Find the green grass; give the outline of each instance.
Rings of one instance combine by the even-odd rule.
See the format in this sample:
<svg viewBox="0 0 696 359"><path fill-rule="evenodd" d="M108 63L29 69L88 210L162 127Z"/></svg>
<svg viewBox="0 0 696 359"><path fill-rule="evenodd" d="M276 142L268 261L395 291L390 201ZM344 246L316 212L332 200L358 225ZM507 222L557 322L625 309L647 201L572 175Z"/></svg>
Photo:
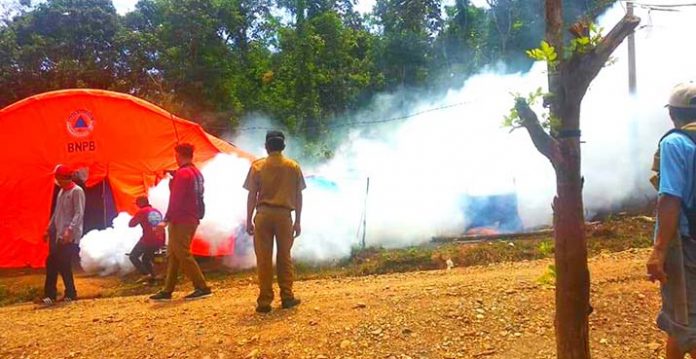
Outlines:
<svg viewBox="0 0 696 359"><path fill-rule="evenodd" d="M419 246L397 249L375 248L353 248L349 257L339 260L321 263L295 262L296 280L306 280L375 275L423 270L445 269L447 260L451 260L456 267L460 267L549 258L554 255L554 246L553 239L549 234L512 241L503 240L478 243L451 243L439 244L429 243ZM641 218L613 216L599 225L588 226L587 231L588 251L591 256L603 252L616 252L636 248L644 248L652 246L653 223ZM217 286L243 281L256 280L255 269L235 271L226 268L213 260L202 262L208 282ZM106 297L152 294L160 286L145 286L135 283L136 275L127 277L115 286L104 289L100 296ZM0 285L0 306L28 301L37 298L40 294L40 288L32 287L17 289ZM555 280L553 269L547 269L538 280L541 284L552 285ZM187 283L182 277L180 283Z"/></svg>
<svg viewBox="0 0 696 359"><path fill-rule="evenodd" d="M10 289L5 286L0 285L0 306L2 306L24 302L30 301L40 296L41 292L40 288L32 286L16 289Z"/></svg>

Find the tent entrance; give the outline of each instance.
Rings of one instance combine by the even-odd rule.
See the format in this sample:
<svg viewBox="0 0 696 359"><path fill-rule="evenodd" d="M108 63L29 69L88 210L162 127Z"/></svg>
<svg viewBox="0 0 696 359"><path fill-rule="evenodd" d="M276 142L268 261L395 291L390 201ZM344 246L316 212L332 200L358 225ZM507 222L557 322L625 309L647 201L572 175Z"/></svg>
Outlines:
<svg viewBox="0 0 696 359"><path fill-rule="evenodd" d="M102 230L111 226L113 220L117 214L111 188L107 179L106 179L91 187L85 189L84 185L86 200L84 222L84 232L85 234L94 229Z"/></svg>
<svg viewBox="0 0 696 359"><path fill-rule="evenodd" d="M90 187L86 187L83 183L77 181L78 185L83 188L85 195L85 209L83 231L83 235L94 229L101 230L105 229L111 226L113 220L117 214L112 191L107 179L106 179ZM55 202L60 189L58 186L55 186L51 208L51 213L53 213L55 206Z"/></svg>

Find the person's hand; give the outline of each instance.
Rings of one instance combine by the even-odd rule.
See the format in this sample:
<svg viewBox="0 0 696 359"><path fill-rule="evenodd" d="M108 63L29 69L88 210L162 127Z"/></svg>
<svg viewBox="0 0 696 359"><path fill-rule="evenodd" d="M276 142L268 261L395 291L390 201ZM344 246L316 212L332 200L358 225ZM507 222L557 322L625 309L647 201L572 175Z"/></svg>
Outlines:
<svg viewBox="0 0 696 359"><path fill-rule="evenodd" d="M300 236L301 232L301 226L300 222L295 222L293 226L294 236L294 238L296 238Z"/></svg>
<svg viewBox="0 0 696 359"><path fill-rule="evenodd" d="M253 221L247 221L246 226L246 232L251 236L253 236L255 231L255 227L253 223Z"/></svg>
<svg viewBox="0 0 696 359"><path fill-rule="evenodd" d="M162 229L166 228L167 224L167 222L165 221L163 221L157 224L158 229L159 228L163 228Z"/></svg>
<svg viewBox="0 0 696 359"><path fill-rule="evenodd" d="M653 282L658 281L663 284L667 281L667 276L664 270L664 267L666 255L666 249L653 248L653 250L646 264L648 279Z"/></svg>
<svg viewBox="0 0 696 359"><path fill-rule="evenodd" d="M63 232L61 238L61 243L63 244L67 244L72 242L73 240L74 233L72 229L68 228L66 228Z"/></svg>

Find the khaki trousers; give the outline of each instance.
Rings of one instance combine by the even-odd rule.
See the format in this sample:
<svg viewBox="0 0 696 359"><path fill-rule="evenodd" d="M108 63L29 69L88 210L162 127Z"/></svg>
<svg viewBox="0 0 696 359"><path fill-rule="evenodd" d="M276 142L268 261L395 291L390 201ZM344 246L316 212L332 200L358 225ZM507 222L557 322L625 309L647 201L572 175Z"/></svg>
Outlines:
<svg viewBox="0 0 696 359"><path fill-rule="evenodd" d="M178 224L170 223L168 227L169 241L167 249L168 255L168 260L167 275L165 280L164 291L169 293L173 292L177 283L177 278L180 266L185 276L189 278L193 283L194 287L198 289L204 289L208 288L202 273L190 250L190 246L198 225L192 224Z"/></svg>
<svg viewBox="0 0 696 359"><path fill-rule="evenodd" d="M291 255L291 249L294 241L292 220L290 210L278 208L260 208L255 217L254 247L257 261L257 272L260 292L257 300L258 306L267 306L271 304L274 296L273 287L273 264L272 260L274 243L274 238L277 245L276 267L281 300L289 300L294 298L293 289L294 270Z"/></svg>

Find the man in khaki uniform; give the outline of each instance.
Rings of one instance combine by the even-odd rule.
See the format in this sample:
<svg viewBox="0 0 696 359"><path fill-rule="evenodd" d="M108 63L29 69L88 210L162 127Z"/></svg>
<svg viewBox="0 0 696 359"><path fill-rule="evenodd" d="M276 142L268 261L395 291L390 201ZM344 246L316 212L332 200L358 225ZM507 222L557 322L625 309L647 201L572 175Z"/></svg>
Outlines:
<svg viewBox="0 0 696 359"><path fill-rule="evenodd" d="M269 156L253 162L249 171L243 187L249 191L247 202L247 222L246 226L248 234L254 236L254 245L257 262L257 269L260 292L257 301L257 313L270 313L274 294L272 285L273 279L272 257L275 238L277 245L276 265L282 308L291 308L299 304L300 300L295 297L292 289L294 272L291 254L291 250L294 240L301 232L302 192L306 186L300 166L294 161L283 156L282 152L285 147L285 137L281 131L269 131L266 135L265 147ZM293 225L291 214L295 210L295 220Z"/></svg>

